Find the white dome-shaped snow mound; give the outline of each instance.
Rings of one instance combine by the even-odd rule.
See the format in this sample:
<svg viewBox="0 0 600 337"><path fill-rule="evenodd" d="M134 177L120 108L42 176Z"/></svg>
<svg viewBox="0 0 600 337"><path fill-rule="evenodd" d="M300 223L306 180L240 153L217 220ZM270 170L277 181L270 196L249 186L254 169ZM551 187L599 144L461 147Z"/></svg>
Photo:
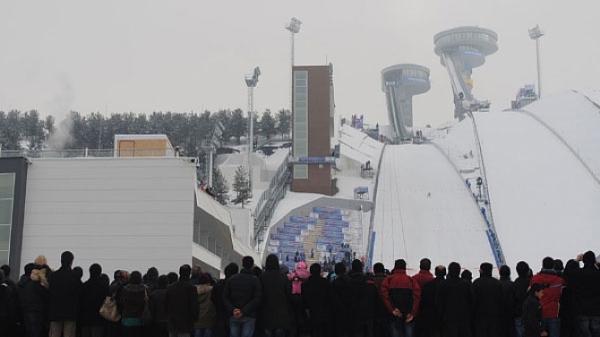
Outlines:
<svg viewBox="0 0 600 337"><path fill-rule="evenodd" d="M545 97L539 101L526 107L524 112L508 112L474 114L479 133L496 228L508 265L513 266L522 259L534 266L540 266L545 255L566 260L574 257L579 253L589 250L599 251L600 227L600 184L598 180L600 165L600 108L585 96L574 91Z"/></svg>
<svg viewBox="0 0 600 337"><path fill-rule="evenodd" d="M418 260L428 256L434 265L457 261L469 269L477 268L481 262L495 262L491 246L485 233L486 223L480 212L481 205L489 208L493 216L493 224L507 264L512 268L521 260L528 262L534 270L538 270L545 256L567 260L590 249L600 254L600 136L600 91L585 90L565 92L548 96L517 111L478 112L460 122L454 122L426 134L429 144L388 146L384 152L379 176L374 222L375 240L373 250L373 262L383 261L386 267L392 267L394 259L405 258L412 268L418 269ZM478 187L474 184L479 176L484 176L489 193L489 205L483 205L488 196L482 195L483 202L477 202Z"/></svg>
<svg viewBox="0 0 600 337"><path fill-rule="evenodd" d="M523 112L530 113L543 124L571 149L576 156L596 178L600 184L600 132L598 132L600 125L600 92L596 91L587 90L583 91L570 91L548 96L523 108Z"/></svg>

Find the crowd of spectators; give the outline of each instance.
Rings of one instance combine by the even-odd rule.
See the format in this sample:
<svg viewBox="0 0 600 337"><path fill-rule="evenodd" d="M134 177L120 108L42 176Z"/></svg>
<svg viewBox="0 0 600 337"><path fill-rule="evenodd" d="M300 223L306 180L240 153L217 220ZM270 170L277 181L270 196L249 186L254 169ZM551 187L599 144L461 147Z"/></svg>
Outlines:
<svg viewBox="0 0 600 337"><path fill-rule="evenodd" d="M298 263L296 270L288 271L275 254L268 255L263 268L256 266L252 256L243 257L240 265L231 262L224 270L225 279L217 279L197 266L181 265L178 273L160 274L156 268L149 268L144 275L139 271L115 270L112 283L97 262L89 266L89 280L82 281L82 268L73 267L74 255L67 250L61 254L61 267L53 271L42 254L26 267L18 282L11 281L9 266L2 266L0 273L0 336L21 336L110 337L117 336L272 337L320 336L445 337L528 337L532 336L571 337L600 336L600 273L595 254L589 251L566 263L549 257L543 258L541 271L534 273L523 260L516 265L517 277L513 282L509 265L498 268L499 278L493 276L494 266L488 262L482 263L475 280L456 262L435 267L433 275L430 259L422 259L417 273L410 277L404 259L396 260L391 273L380 263L374 264L372 272L365 273L361 260L352 260L349 271L344 263L335 264L333 273L326 274L316 262L309 267L303 262ZM112 322L100 315L100 309L110 298L116 302L120 318Z"/></svg>

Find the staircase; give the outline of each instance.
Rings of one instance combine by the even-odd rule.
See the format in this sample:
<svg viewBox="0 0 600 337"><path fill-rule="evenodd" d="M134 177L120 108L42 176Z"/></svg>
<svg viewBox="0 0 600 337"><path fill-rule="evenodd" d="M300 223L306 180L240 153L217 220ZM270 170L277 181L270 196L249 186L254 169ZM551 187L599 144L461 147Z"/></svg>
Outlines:
<svg viewBox="0 0 600 337"><path fill-rule="evenodd" d="M336 262L341 262L353 250L358 252L362 257L364 253L361 246L362 238L362 230L356 227L361 224L357 219L356 211L350 210L326 207L314 207L309 216L290 216L289 221L284 222L283 227L278 227L277 232L270 235L271 242L266 250L277 254L281 262L291 270L295 268L297 263L294 259L295 252L304 253L304 260L308 266L317 262L323 266L324 257L329 256L331 262L335 256ZM350 263L353 258L348 258L346 262ZM349 245L342 248L342 244ZM315 253L311 258L311 251Z"/></svg>
<svg viewBox="0 0 600 337"><path fill-rule="evenodd" d="M323 262L319 255L321 255L317 248L317 238L322 236L323 230L323 226L326 221L319 219L313 231L310 231L309 235L304 238L304 245L306 253L306 262L309 268L311 264L316 263ZM314 257L311 257L311 253L314 249Z"/></svg>

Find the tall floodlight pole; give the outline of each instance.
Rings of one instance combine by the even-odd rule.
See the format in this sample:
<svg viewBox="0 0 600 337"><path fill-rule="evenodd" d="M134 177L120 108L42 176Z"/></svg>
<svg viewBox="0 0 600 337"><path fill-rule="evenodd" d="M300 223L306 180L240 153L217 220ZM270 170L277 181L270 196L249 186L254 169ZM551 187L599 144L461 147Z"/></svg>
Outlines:
<svg viewBox="0 0 600 337"><path fill-rule="evenodd" d="M249 195L252 196L252 158L254 141L253 128L254 115L253 98L253 91L256 86L258 82L258 78L261 73L260 68L256 67L252 75L250 76L246 76L245 81L247 85L248 89L248 114L249 124L248 157L248 181Z"/></svg>
<svg viewBox="0 0 600 337"><path fill-rule="evenodd" d="M290 37L291 45L291 65L293 68L294 64L294 35L298 33L299 33L302 22L302 21L294 17L293 17L290 22L285 28L289 31L291 32L291 39Z"/></svg>
<svg viewBox="0 0 600 337"><path fill-rule="evenodd" d="M295 34L299 33L302 21L294 17L292 17L290 23L285 27L290 33L291 55L291 67L290 72L291 76L290 85L290 95L291 95L289 100L290 104L290 112L292 111L293 83L293 69L295 62L295 53L294 38Z"/></svg>
<svg viewBox="0 0 600 337"><path fill-rule="evenodd" d="M533 28L529 30L529 34L530 38L536 41L536 50L537 66L538 88L538 99L541 98L542 91L541 76L541 70L540 51L540 47L539 38L543 36L544 32L540 29L539 25L537 25Z"/></svg>

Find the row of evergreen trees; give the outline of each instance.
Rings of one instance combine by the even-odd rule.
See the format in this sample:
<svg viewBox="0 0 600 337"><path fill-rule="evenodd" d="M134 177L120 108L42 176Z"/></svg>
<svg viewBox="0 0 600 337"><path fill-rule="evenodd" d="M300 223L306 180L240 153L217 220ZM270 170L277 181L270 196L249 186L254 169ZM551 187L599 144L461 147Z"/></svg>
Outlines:
<svg viewBox="0 0 600 337"><path fill-rule="evenodd" d="M241 138L248 135L248 119L240 108L234 110L221 110L215 113L207 111L201 114L192 113L158 112L147 114L124 113L105 116L96 112L84 115L72 110L68 116L56 126L54 117L50 115L43 119L36 110L26 111L12 110L8 112L0 111L0 142L2 150L18 150L27 149L31 150L52 149L114 149L114 134L166 134L173 145L179 147L183 155L196 157L200 155L203 146L219 121L224 128L220 138L222 144L241 143ZM268 108L259 119L255 114L254 122L256 133L268 139L277 134L288 135L291 127L291 112L282 108L275 116Z"/></svg>
<svg viewBox="0 0 600 337"><path fill-rule="evenodd" d="M215 113L206 110L203 114L168 112L154 112L148 115L131 113L113 114L106 116L96 112L84 115L72 110L66 118L56 125L54 117L50 115L44 118L35 110L26 111L12 110L8 112L0 111L0 150L81 149L114 149L114 134L166 134L173 146L179 147L181 156L198 157L200 165L197 174L200 181L206 171L203 147L212 136L216 125L220 122L223 128L219 139L222 145L241 143L241 138L248 136L248 119L240 108L233 110L221 110ZM254 122L256 133L268 139L279 133L284 139L289 134L291 126L291 114L289 110L282 109L274 116L269 109L263 113L260 119L255 115ZM213 185L209 191L220 203L225 204L229 201L229 184L219 170L214 168ZM239 166L232 186L237 195L232 202L244 204L251 194L248 189L247 172Z"/></svg>

